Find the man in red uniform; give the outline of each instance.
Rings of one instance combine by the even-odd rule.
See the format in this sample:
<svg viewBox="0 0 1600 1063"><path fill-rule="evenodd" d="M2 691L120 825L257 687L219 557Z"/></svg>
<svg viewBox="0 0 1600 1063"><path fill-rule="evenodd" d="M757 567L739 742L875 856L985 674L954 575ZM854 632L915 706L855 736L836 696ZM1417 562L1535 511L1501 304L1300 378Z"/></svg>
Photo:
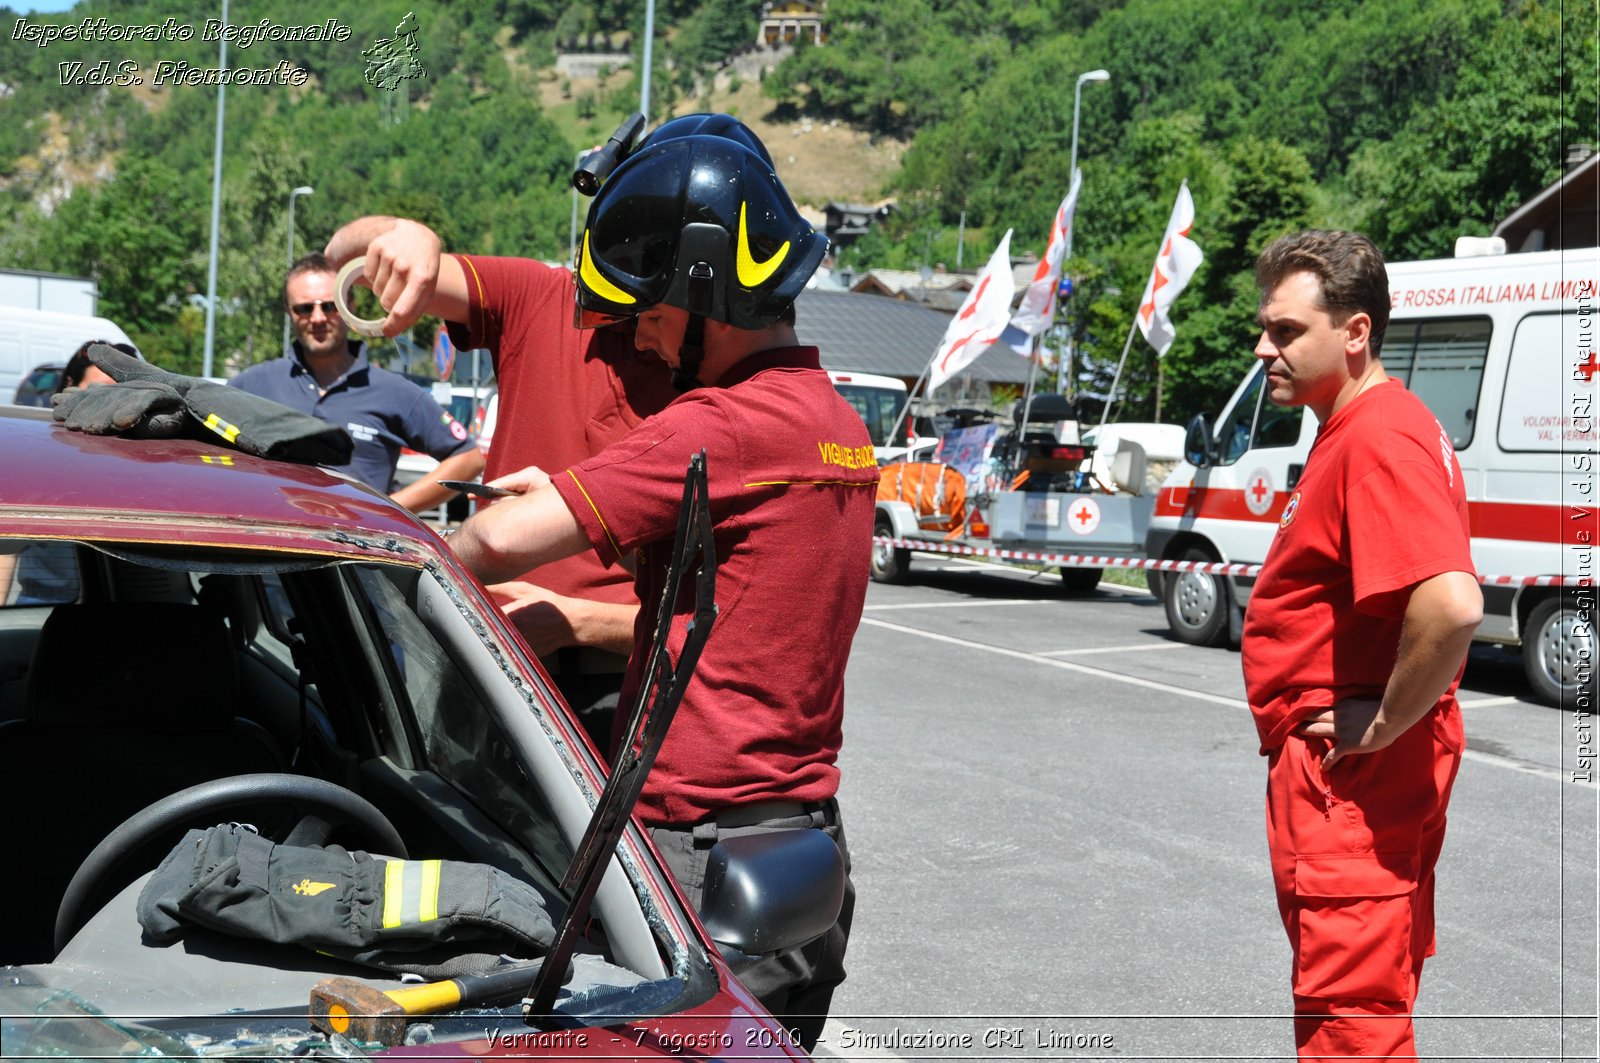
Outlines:
<svg viewBox="0 0 1600 1063"><path fill-rule="evenodd" d="M562 471L525 470L495 481L521 493L475 514L451 540L463 562L487 582L588 550L608 564L637 550L640 599L659 601L689 459L704 448L717 558L719 616L643 792L638 811L691 904L699 907L708 853L720 834L820 827L838 843L848 873L849 858L836 801L845 667L864 602L878 469L862 420L833 388L814 348L797 345L792 304L826 250L826 240L801 219L763 154L728 136L692 131L648 140L610 175L592 204L579 255L576 304L583 325L634 316L638 348L658 352L687 391L618 442ZM847 880L845 905L831 931L810 944L740 971L740 978L809 1050L820 1033L842 965L854 897ZM627 705L640 684L651 620L640 616L622 704ZM678 614L667 642L673 654L683 646L688 615Z"/></svg>
<svg viewBox="0 0 1600 1063"><path fill-rule="evenodd" d="M490 479L531 466L554 470L569 467L623 437L647 416L663 409L675 394L667 368L656 356L634 350L631 323L589 330L573 328L574 284L570 270L525 259L443 254L434 231L411 220L373 216L348 223L329 240L327 256L338 264L366 254L365 270L393 287L384 331L391 336L410 327L424 312L445 319L458 349L487 348L493 360L499 396L498 426L484 473ZM637 604L632 574L620 565L607 566L591 551L543 566L536 582L525 578L491 588L601 749L605 752L631 645Z"/></svg>
<svg viewBox="0 0 1600 1063"><path fill-rule="evenodd" d="M572 309L576 292L572 271L525 259L441 254L441 243L432 229L410 220L375 215L348 223L331 238L324 254L337 266L365 254L363 273L388 312L383 333L394 337L426 313L445 319L458 349L489 348L499 391L498 426L483 475L489 480L533 465L545 470L564 469L618 441L648 416L664 408L676 394L667 367L652 352L635 350L632 317L596 329L575 328ZM606 751L624 677L638 606L631 573L621 564L606 565L590 550L489 588L544 665L602 753ZM746 126L726 114L694 114L670 120L649 134L646 144L689 133L726 137L753 149L771 166L767 150Z"/></svg>
<svg viewBox="0 0 1600 1063"><path fill-rule="evenodd" d="M1246 691L1268 762L1267 833L1279 908L1292 945L1296 1043L1301 1059L1415 1057L1411 1015L1424 958L1434 952L1434 869L1443 839L1446 807L1465 741L1455 691L1483 604L1471 560L1463 477L1448 436L1420 400L1388 377L1378 357L1391 305L1383 258L1367 238L1346 232L1307 232L1280 238L1257 262L1262 336L1257 349L1274 403L1310 407L1322 427L1251 596L1242 638Z"/></svg>

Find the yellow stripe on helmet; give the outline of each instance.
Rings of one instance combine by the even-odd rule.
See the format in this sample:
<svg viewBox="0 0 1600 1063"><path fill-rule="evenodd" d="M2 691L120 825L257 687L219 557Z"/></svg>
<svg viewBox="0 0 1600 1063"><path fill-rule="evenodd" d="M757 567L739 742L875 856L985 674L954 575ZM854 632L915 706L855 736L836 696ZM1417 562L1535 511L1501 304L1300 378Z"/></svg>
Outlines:
<svg viewBox="0 0 1600 1063"><path fill-rule="evenodd" d="M765 282L776 270L787 256L791 243L787 241L770 257L764 262L756 262L749 245L746 217L747 205L741 201L738 226L738 239L736 251L736 263L737 277L740 285L748 289L754 288Z"/></svg>
<svg viewBox="0 0 1600 1063"><path fill-rule="evenodd" d="M579 266L579 275L586 286L596 295L610 302L625 305L631 305L637 301L634 296L621 289L604 277L595 266L591 257L589 243L589 233L585 231Z"/></svg>

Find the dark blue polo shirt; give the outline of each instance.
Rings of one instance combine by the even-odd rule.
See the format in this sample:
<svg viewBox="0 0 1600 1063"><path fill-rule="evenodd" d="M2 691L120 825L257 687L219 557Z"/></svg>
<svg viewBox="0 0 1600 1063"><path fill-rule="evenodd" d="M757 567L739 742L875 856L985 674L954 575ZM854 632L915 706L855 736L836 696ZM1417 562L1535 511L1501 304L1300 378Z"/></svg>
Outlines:
<svg viewBox="0 0 1600 1063"><path fill-rule="evenodd" d="M477 445L466 428L433 400L431 394L403 376L369 365L363 346L351 344L357 356L351 368L322 394L313 376L296 354L254 366L230 380L229 384L348 429L355 443L351 464L339 468L346 473L389 494L402 447L429 454L439 461Z"/></svg>

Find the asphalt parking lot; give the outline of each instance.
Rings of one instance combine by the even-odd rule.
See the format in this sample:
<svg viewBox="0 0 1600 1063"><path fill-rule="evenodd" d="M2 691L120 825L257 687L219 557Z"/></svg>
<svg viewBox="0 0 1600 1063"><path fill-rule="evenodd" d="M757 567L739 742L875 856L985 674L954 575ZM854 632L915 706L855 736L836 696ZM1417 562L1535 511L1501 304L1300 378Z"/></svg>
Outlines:
<svg viewBox="0 0 1600 1063"><path fill-rule="evenodd" d="M1291 1059L1288 950L1271 891L1262 824L1265 768L1244 701L1237 651L1188 647L1169 639L1160 603L1145 592L1103 584L1091 598L1065 598L1057 577L917 554L910 585L872 586L849 666L842 799L859 895L845 984L838 992L819 1058ZM1571 714L1530 701L1514 657L1484 647L1474 651L1461 695L1469 740L1439 872L1438 953L1425 970L1417 1022L1420 1049L1428 1058L1543 1060L1596 1057L1596 788L1568 781L1577 749Z"/></svg>

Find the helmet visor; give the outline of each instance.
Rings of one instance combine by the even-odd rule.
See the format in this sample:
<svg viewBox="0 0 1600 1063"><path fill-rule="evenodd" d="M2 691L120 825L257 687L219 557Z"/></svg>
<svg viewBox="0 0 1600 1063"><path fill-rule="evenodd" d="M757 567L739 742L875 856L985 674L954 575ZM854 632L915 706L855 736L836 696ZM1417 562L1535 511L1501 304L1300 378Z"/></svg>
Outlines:
<svg viewBox="0 0 1600 1063"><path fill-rule="evenodd" d="M599 310L586 309L579 300L574 305L574 327L580 330L598 328L619 324L628 321L633 315L621 315Z"/></svg>

